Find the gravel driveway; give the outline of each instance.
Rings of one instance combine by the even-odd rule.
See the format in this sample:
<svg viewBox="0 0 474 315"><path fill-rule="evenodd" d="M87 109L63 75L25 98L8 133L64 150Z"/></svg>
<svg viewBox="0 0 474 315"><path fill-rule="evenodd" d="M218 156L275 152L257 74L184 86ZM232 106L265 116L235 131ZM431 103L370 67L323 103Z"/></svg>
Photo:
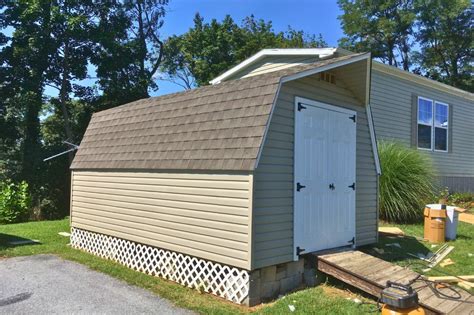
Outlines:
<svg viewBox="0 0 474 315"><path fill-rule="evenodd" d="M37 255L25 257L12 258L0 260L0 314L7 314L83 314L192 314L189 311L175 307L168 301L146 290L133 286L104 274L91 270L80 264L65 260L53 255Z"/></svg>

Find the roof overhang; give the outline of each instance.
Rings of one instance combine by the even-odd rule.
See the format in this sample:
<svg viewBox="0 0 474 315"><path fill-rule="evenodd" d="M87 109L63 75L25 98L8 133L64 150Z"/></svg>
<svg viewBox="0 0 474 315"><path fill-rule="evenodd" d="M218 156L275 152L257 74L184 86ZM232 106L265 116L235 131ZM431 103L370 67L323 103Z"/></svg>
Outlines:
<svg viewBox="0 0 474 315"><path fill-rule="evenodd" d="M364 54L358 55L351 58L333 63L327 65L304 71L291 75L284 77L282 77L281 81L282 83L290 81L295 80L308 76L318 73L326 71L346 65L354 63L359 61L366 60L371 58L371 53L366 53Z"/></svg>
<svg viewBox="0 0 474 315"><path fill-rule="evenodd" d="M209 83L213 85L219 83L245 68L257 62L266 57L271 56L318 56L319 58L323 58L334 55L337 49L338 48L302 48L300 49L264 49L260 51L256 54L249 58L210 81Z"/></svg>

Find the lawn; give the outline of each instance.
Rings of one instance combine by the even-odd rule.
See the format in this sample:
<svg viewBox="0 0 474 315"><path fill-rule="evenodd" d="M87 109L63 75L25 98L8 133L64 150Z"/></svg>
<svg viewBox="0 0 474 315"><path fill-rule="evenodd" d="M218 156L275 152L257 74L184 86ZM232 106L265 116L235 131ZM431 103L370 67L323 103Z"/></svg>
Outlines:
<svg viewBox="0 0 474 315"><path fill-rule="evenodd" d="M435 245L431 244L422 240L423 236L423 224L400 225L386 224L382 223L381 226L397 226L405 232L406 237L395 237L381 236L377 245L363 248L364 251L370 254L403 266L408 266L415 271L429 276L460 275L474 275L474 229L473 225L459 221L457 239L453 241L449 241L448 244L454 246L454 250L446 257L454 261L456 263L445 267L437 266L424 274L422 270L427 268L425 263L418 259L407 254L409 253L414 254L421 253L425 255L430 252L434 252L443 244ZM384 253L382 255L373 248L383 249ZM386 246L395 243L400 244L400 248L395 246Z"/></svg>
<svg viewBox="0 0 474 315"><path fill-rule="evenodd" d="M69 231L69 219L55 221L47 221L5 225L0 225L0 257L7 257L40 254L54 254L66 259L78 262L87 266L92 269L105 273L134 285L144 288L172 301L175 305L193 310L203 314L245 314L249 313L256 314L306 314L310 313L327 314L365 314L376 310L376 306L370 301L356 294L329 284L322 284L317 287L304 290L283 297L274 302L253 308L238 306L219 298L193 290L171 282L134 271L116 263L102 259L84 252L68 247L69 237L59 236L58 232ZM20 238L39 240L41 244L14 246L7 245L9 241ZM348 298L356 298L368 303L356 303ZM289 305L294 306L294 312L290 312Z"/></svg>

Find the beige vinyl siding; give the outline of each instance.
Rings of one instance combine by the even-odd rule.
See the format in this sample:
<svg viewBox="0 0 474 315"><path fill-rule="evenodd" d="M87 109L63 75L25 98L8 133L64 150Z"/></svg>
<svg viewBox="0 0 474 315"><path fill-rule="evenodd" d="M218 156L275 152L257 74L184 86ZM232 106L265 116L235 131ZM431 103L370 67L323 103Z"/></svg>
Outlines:
<svg viewBox="0 0 474 315"><path fill-rule="evenodd" d="M296 96L303 97L350 109L357 111L357 168L356 175L357 181L356 204L356 245L362 245L375 242L377 235L377 177L365 107L347 90L339 75L336 85L319 81L316 76L296 80L282 85L263 149L260 161L254 176L255 180L253 212L253 237L254 241L253 268L259 268L270 265L291 261L293 257L293 156L294 130L294 101Z"/></svg>
<svg viewBox="0 0 474 315"><path fill-rule="evenodd" d="M446 103L451 107L453 115L452 120L452 135L448 137L452 142L452 152L434 152L422 151L431 156L440 176L461 177L474 177L474 101L443 92L438 89L433 88L373 69L372 73L371 96L371 102L375 131L378 139L395 139L409 146L411 145L412 119L412 95L414 94Z"/></svg>
<svg viewBox="0 0 474 315"><path fill-rule="evenodd" d="M264 58L256 63L249 66L234 74L230 77L225 79L226 81L238 78L242 78L254 76L274 71L285 69L294 66L302 64L316 62L319 58L316 56L270 56Z"/></svg>
<svg viewBox="0 0 474 315"><path fill-rule="evenodd" d="M71 221L73 227L118 237L246 269L250 268L251 206L250 198L253 179L251 174L199 174L145 172L73 171Z"/></svg>

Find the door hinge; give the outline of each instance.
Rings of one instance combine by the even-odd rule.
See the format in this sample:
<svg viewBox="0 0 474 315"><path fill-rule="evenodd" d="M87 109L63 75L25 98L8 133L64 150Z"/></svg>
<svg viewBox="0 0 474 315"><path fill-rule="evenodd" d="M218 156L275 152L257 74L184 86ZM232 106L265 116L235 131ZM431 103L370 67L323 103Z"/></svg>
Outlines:
<svg viewBox="0 0 474 315"><path fill-rule="evenodd" d="M302 185L298 182L296 186L297 190L297 192L301 192L299 191L307 186Z"/></svg>
<svg viewBox="0 0 474 315"><path fill-rule="evenodd" d="M297 106L298 111L302 111L300 110L305 109L307 108L301 104L303 103L299 102L298 103L298 108Z"/></svg>
<svg viewBox="0 0 474 315"><path fill-rule="evenodd" d="M305 249L299 247L299 245L296 249L296 252L297 256L300 256L302 252L306 251L305 250Z"/></svg>
<svg viewBox="0 0 474 315"><path fill-rule="evenodd" d="M352 239L347 242L350 244L355 245L355 237L352 238Z"/></svg>
<svg viewBox="0 0 474 315"><path fill-rule="evenodd" d="M348 187L353 189L354 191L355 189L355 181L353 184L348 186Z"/></svg>
<svg viewBox="0 0 474 315"><path fill-rule="evenodd" d="M348 118L351 119L355 124L356 120L356 115L354 115Z"/></svg>

